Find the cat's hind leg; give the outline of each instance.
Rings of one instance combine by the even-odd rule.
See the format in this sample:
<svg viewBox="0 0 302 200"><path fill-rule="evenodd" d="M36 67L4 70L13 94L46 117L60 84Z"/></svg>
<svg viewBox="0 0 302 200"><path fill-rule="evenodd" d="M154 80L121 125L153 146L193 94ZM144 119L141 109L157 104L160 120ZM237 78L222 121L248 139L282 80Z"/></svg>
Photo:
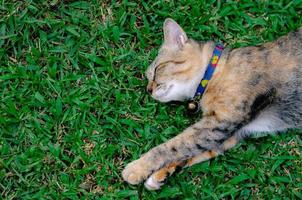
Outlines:
<svg viewBox="0 0 302 200"><path fill-rule="evenodd" d="M145 187L150 190L155 190L160 189L160 188L166 181L169 176L185 167L189 167L193 165L213 158L219 155L218 151L217 151L213 149L202 153L187 160L173 162L166 166L153 173L147 180L145 183ZM232 136L223 143L223 150L225 151L235 146L239 141L236 136Z"/></svg>

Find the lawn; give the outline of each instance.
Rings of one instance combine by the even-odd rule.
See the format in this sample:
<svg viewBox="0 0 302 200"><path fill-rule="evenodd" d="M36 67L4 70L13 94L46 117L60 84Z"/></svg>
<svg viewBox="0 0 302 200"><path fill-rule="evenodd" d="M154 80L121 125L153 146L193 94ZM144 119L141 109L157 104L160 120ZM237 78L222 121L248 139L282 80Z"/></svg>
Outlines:
<svg viewBox="0 0 302 200"><path fill-rule="evenodd" d="M247 140L222 156L184 170L170 178L162 190L149 192L142 185L132 186L122 181L121 172L125 165L151 148L171 138L198 119L200 116L188 116L184 106L164 104L155 101L145 92L146 81L144 71L155 56L162 41L162 25L165 18L170 17L179 22L191 37L197 40L213 40L222 42L229 46L236 47L259 44L270 41L302 26L302 0L247 1L221 1L181 0L177 1L159 0L128 1L124 0L97 0L88 1L56 0L1 0L0 6L0 199L31 199L172 199L302 199L302 144L301 131L293 130L273 136Z"/></svg>

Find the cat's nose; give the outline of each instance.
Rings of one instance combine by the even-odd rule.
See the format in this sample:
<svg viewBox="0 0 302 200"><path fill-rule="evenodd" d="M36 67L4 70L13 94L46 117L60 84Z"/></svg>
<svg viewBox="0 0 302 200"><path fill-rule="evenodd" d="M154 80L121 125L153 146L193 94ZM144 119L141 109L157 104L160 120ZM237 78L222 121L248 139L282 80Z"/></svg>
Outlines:
<svg viewBox="0 0 302 200"><path fill-rule="evenodd" d="M152 87L147 87L147 92L151 94L153 90L152 91Z"/></svg>
<svg viewBox="0 0 302 200"><path fill-rule="evenodd" d="M153 81L152 83L148 83L147 88L147 92L151 94L153 90Z"/></svg>

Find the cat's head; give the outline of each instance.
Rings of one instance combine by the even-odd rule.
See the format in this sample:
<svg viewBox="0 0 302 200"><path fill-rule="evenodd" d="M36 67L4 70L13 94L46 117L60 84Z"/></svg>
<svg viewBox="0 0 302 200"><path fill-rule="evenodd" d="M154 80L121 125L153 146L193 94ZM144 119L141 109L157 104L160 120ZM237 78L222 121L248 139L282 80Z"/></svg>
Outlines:
<svg viewBox="0 0 302 200"><path fill-rule="evenodd" d="M186 34L180 26L172 19L166 19L163 26L164 36L164 41L155 60L151 64L146 71L146 75L148 79L147 91L151 93L152 97L161 102L178 101L183 101L193 97L202 75L204 74L206 64L205 57L202 53L202 45L188 38Z"/></svg>

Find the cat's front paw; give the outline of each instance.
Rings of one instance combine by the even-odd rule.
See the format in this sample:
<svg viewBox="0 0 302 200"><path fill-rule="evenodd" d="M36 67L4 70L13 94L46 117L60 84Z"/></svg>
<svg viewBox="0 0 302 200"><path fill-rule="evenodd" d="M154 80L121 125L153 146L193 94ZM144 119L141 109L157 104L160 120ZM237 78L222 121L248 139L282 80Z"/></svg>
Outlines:
<svg viewBox="0 0 302 200"><path fill-rule="evenodd" d="M143 180L147 179L151 172L147 169L147 165L146 164L142 159L138 159L128 164L123 171L122 174L123 179L129 183L133 185L141 183Z"/></svg>
<svg viewBox="0 0 302 200"><path fill-rule="evenodd" d="M144 184L145 187L149 190L159 190L160 188L160 187L165 183L157 181L153 175L151 176L150 176Z"/></svg>

